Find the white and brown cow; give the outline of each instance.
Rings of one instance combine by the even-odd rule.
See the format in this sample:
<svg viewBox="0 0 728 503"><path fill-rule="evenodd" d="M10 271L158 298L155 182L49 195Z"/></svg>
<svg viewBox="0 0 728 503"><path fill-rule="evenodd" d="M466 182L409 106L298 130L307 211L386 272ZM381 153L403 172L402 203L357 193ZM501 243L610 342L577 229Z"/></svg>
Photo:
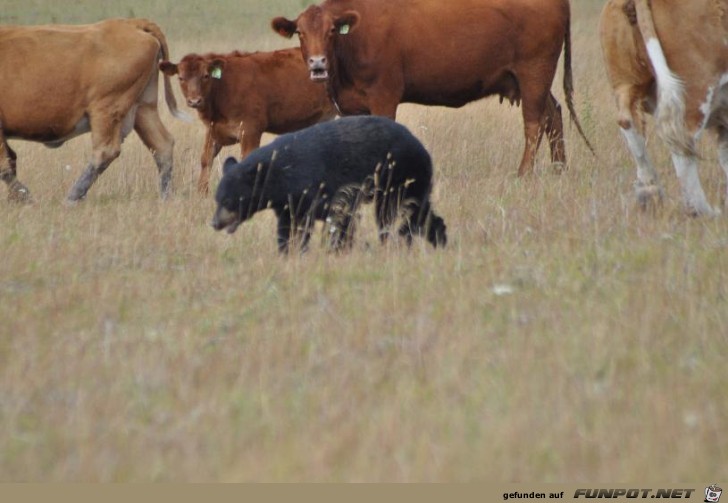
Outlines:
<svg viewBox="0 0 728 503"><path fill-rule="evenodd" d="M40 142L50 147L57 147L77 135L92 132L92 155L89 165L68 194L69 201L81 200L97 178L119 154L123 138L134 129L152 153L159 170L161 191L164 196L168 191L173 161L173 139L160 120L157 107L158 91L157 61L170 58L165 36L156 24L144 19L112 19L89 25L0 26L0 177L8 186L10 199L29 200L28 190L16 178L16 155L6 141L14 138ZM180 117L185 116L177 110L169 78L164 76L165 97L171 112Z"/></svg>
<svg viewBox="0 0 728 503"><path fill-rule="evenodd" d="M647 154L644 131L644 113L654 114L659 135L669 147L688 211L695 215L715 215L721 212L709 205L698 176L696 143L704 129L714 129L718 132L720 165L728 176L728 0L609 0L603 10L600 22L601 42L608 75L617 103L619 125L637 165L637 198L643 206L662 195L657 174Z"/></svg>

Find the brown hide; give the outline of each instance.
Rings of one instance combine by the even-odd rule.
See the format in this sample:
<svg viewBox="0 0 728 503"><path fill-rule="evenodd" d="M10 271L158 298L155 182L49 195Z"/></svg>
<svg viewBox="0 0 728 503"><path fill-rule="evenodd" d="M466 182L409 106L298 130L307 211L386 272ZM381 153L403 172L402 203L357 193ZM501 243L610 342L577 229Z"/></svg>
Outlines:
<svg viewBox="0 0 728 503"><path fill-rule="evenodd" d="M197 109L200 119L207 128L198 183L199 192L207 193L209 189L209 177L212 161L222 147L240 142L242 158L260 145L261 137L264 132L279 134L291 132L334 117L336 113L324 87L311 82L299 48L292 48L271 52L187 55L176 65L166 62L160 63L160 69L168 75L178 74L181 88L189 106Z"/></svg>
<svg viewBox="0 0 728 503"><path fill-rule="evenodd" d="M16 180L14 154L5 140L15 138L41 142L55 148L74 136L91 131L93 150L91 162L67 196L72 202L83 198L91 185L118 155L123 137L133 128L152 152L160 172L161 192L166 195L171 177L173 140L160 121L157 110L157 61L168 57L167 43L158 25L143 19L113 19L90 25L4 26L0 28L0 144L0 176L9 186L11 199L28 199L28 191ZM178 115L169 80L165 79L165 95L172 114Z"/></svg>
<svg viewBox="0 0 728 503"><path fill-rule="evenodd" d="M649 61L637 24L633 0L621 0L617 2L607 2L602 12L600 27L601 40L607 74L613 89L623 89L627 92L624 96L626 107L620 106L619 124L624 128L631 127L632 122L642 130L644 126L643 112L653 113L656 99L655 79Z"/></svg>
<svg viewBox="0 0 728 503"><path fill-rule="evenodd" d="M618 109L618 121L638 168L638 196L643 204L655 194L661 194L657 174L647 156L645 137L645 113L656 115L657 130L670 148L688 209L693 214L716 214L705 198L697 176L696 140L704 129L716 129L719 134L719 160L728 176L728 92L725 87L728 80L728 0L610 0L605 5L600 18L600 36L606 70ZM651 43L653 55L646 49Z"/></svg>
<svg viewBox="0 0 728 503"><path fill-rule="evenodd" d="M272 21L273 29L284 37L298 33L304 59L308 63L312 79L326 81L331 94L344 114L370 113L394 118L398 104L403 102L458 107L487 96L496 95L522 105L526 143L518 174L532 171L535 153L544 130L550 139L552 160L562 164L565 160L560 107L550 91L563 46L565 51L564 85L569 109L573 116L570 56L570 10L568 0L460 0L455 3L436 0L327 0L306 10L293 22L279 17Z"/></svg>
<svg viewBox="0 0 728 503"><path fill-rule="evenodd" d="M725 14L728 3L724 0L693 0L687 3L676 0L653 0L648 15L653 17L662 48L670 68L683 83L685 103L685 125L694 134L704 120L704 115L699 108L705 103L708 91L728 69L728 48L725 43L728 33L728 20ZM636 120L642 111L654 112L651 107L656 99L655 77L635 15L634 0L611 0L604 6L600 22L600 32L605 64L612 88L616 90L619 98L625 100L624 106L620 103L620 124L626 120L629 111L633 110ZM691 147L682 146L684 151ZM646 99L647 107L642 106Z"/></svg>

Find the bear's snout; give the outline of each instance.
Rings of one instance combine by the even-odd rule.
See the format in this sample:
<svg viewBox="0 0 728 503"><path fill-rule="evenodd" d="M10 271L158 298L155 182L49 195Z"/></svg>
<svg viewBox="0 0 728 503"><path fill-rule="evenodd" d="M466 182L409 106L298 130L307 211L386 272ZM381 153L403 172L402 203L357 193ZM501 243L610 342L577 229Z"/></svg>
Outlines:
<svg viewBox="0 0 728 503"><path fill-rule="evenodd" d="M228 210L222 206L218 206L210 224L215 230L219 231L226 228L228 233L233 233L237 228L240 222L239 216L234 212Z"/></svg>

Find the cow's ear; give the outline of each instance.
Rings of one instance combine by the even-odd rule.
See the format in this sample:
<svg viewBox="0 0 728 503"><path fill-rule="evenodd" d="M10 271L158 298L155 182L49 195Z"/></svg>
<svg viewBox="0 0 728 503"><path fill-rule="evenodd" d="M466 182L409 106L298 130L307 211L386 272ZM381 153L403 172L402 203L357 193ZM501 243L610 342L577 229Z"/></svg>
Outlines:
<svg viewBox="0 0 728 503"><path fill-rule="evenodd" d="M178 66L175 64L165 60L160 62L158 66L159 66L159 70L168 76L172 76L178 74Z"/></svg>
<svg viewBox="0 0 728 503"><path fill-rule="evenodd" d="M221 79L223 69L225 65L225 61L219 58L215 58L209 62L208 67L208 71L211 77L217 79Z"/></svg>
<svg viewBox="0 0 728 503"><path fill-rule="evenodd" d="M272 20L271 25L273 30L283 37L290 38L295 34L297 30L297 26L296 22L287 19L283 17L277 17Z"/></svg>
<svg viewBox="0 0 728 503"><path fill-rule="evenodd" d="M227 175L238 163L236 159L232 156L229 156L225 161L223 165L223 176Z"/></svg>
<svg viewBox="0 0 728 503"><path fill-rule="evenodd" d="M360 19L359 13L355 11L346 11L340 16L335 20L334 25L337 33L341 35L346 35L354 31L356 28Z"/></svg>

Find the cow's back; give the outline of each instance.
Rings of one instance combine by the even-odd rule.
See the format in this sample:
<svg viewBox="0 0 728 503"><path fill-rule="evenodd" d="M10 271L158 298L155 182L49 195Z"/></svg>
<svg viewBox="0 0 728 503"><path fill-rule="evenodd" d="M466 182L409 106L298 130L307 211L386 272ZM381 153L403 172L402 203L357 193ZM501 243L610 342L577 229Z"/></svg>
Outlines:
<svg viewBox="0 0 728 503"><path fill-rule="evenodd" d="M143 80L145 84L155 72L156 55L160 45L154 37L138 28L136 20L113 19L90 25L67 26L62 25L0 27L0 76L0 108L6 133L10 137L16 136L42 141L52 141L70 133L92 104L100 100L111 99L119 89L125 89Z"/></svg>
<svg viewBox="0 0 728 503"><path fill-rule="evenodd" d="M554 69L561 51L570 16L568 0L460 0L456 2L443 2L439 0L406 0L394 3L389 0L329 0L321 5L340 12L350 9L360 11L359 25L346 37L340 37L342 59L352 57L361 63L354 78L369 78L368 69L403 68L405 94L402 100L420 103L458 106L496 91L490 88L498 83L506 72L517 73L546 58L552 61Z"/></svg>
<svg viewBox="0 0 728 503"><path fill-rule="evenodd" d="M653 0L651 3L655 27L668 60L671 70L691 81L690 85L702 86L708 84L703 82L695 82L695 78L701 75L722 75L728 67L728 0L692 0L688 3L677 0Z"/></svg>
<svg viewBox="0 0 728 503"><path fill-rule="evenodd" d="M694 0L688 3L677 0L652 0L651 5L654 24L670 69L683 79L689 94L693 88L699 93L711 86L717 76L723 75L728 67L728 47L724 42L728 37L728 0ZM655 75L637 21L633 0L609 0L603 9L600 19L600 34L606 70L613 89L631 88L633 93L639 93L648 99L647 105L653 106L655 99Z"/></svg>
<svg viewBox="0 0 728 503"><path fill-rule="evenodd" d="M606 71L612 87L631 86L642 88L642 92L647 95L654 80L654 76L649 64L647 53L636 23L636 15L634 11L632 0L610 0L605 4L600 17L600 35Z"/></svg>
<svg viewBox="0 0 728 503"><path fill-rule="evenodd" d="M219 107L227 106L232 107L226 112L233 116L243 117L258 113L265 114L266 130L274 134L281 134L298 130L321 120L329 119L335 117L335 110L327 95L325 87L310 81L306 64L302 60L300 48L291 48L270 52L259 52L237 56L227 57L227 63L234 74L230 76L231 80L217 100Z"/></svg>

